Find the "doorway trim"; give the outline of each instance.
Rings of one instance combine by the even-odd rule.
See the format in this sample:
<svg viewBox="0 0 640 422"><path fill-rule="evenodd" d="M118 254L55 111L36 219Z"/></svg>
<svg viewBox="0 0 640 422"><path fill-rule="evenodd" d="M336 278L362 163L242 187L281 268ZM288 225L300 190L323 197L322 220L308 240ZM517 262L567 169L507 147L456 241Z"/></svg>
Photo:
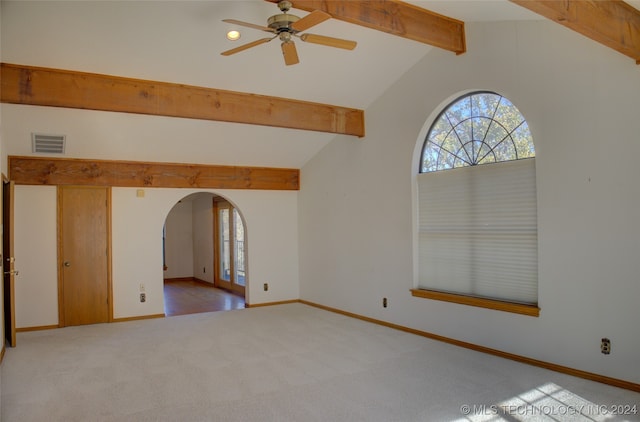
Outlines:
<svg viewBox="0 0 640 422"><path fill-rule="evenodd" d="M14 261L14 182L11 181L2 173L2 191L3 195L2 199L3 249L1 254L3 273L3 323L4 335L2 341L2 354L3 356L7 342L10 347L16 347L15 302L15 276L19 273L15 270Z"/></svg>

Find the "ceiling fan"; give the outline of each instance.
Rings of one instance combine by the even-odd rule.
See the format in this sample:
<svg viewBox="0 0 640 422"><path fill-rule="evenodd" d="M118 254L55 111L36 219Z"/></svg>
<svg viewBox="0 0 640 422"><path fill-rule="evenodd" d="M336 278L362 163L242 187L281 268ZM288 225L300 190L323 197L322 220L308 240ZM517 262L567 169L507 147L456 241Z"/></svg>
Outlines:
<svg viewBox="0 0 640 422"><path fill-rule="evenodd" d="M357 43L353 41L319 35L305 33L299 34L314 26L331 18L330 15L319 10L315 10L302 18L288 13L293 4L289 1L279 1L278 6L282 13L270 17L267 22L267 26L263 26L232 19L224 19L223 22L225 22L260 30L274 34L274 36L260 39L223 52L220 55L228 56L268 42L278 37L282 42L281 47L284 59L286 65L293 65L299 63L299 59L293 37L296 37L305 42L351 50L355 48Z"/></svg>

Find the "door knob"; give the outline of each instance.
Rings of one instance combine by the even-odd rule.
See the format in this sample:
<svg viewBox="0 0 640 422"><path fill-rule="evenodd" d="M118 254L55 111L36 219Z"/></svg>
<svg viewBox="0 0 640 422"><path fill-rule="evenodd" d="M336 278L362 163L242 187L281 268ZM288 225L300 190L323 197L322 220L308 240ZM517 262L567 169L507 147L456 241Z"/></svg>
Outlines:
<svg viewBox="0 0 640 422"><path fill-rule="evenodd" d="M19 275L19 271L15 270L10 270L12 271L5 271L4 273L5 275L9 275L18 276Z"/></svg>
<svg viewBox="0 0 640 422"><path fill-rule="evenodd" d="M64 261L63 265L66 267L70 267L70 265L71 265L69 261Z"/></svg>

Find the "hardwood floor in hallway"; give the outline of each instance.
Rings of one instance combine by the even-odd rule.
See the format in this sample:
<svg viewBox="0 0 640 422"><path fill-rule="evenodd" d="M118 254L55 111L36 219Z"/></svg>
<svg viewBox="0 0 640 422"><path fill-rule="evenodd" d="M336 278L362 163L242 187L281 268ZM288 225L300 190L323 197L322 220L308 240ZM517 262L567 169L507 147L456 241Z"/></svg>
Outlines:
<svg viewBox="0 0 640 422"><path fill-rule="evenodd" d="M190 279L173 279L164 281L164 293L165 299L164 308L166 317L196 313L222 311L245 308L245 301L243 297L225 290L217 288L207 283Z"/></svg>

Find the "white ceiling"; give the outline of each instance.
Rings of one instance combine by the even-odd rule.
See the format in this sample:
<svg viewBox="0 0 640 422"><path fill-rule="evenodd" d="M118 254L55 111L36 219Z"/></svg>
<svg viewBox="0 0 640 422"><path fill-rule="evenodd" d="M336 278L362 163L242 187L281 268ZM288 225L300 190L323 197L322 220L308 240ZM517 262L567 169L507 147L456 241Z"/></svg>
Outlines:
<svg viewBox="0 0 640 422"><path fill-rule="evenodd" d="M229 57L216 57L215 61L225 67L234 66L234 76L220 82L228 89L277 95L358 108L365 108L386 89L433 48L427 45L336 20L330 20L312 28L308 32L358 41L357 49L348 51L296 41L301 64L286 67L282 61L278 39ZM266 33L248 28L239 28L243 34L241 40L234 42L224 39L224 32L236 26L219 21L223 18L231 18L264 26L268 17L279 12L276 5L261 1L236 1L204 6L202 18L210 16L213 30L217 36L212 42L212 51L222 51L264 37ZM414 0L409 3L467 22L501 20L542 19L537 15L506 0ZM290 12L302 17L308 12L294 10ZM256 71L261 69L267 74L256 75ZM272 85L274 80L280 80L282 84Z"/></svg>
<svg viewBox="0 0 640 422"><path fill-rule="evenodd" d="M228 57L221 56L219 52L271 35L257 30L241 27L242 39L233 42L226 39L225 32L237 26L222 22L225 17L266 26L267 17L280 12L275 4L259 0L226 1L215 0L202 2L182 1L184 5L177 13L170 11L176 7L176 2L130 2L128 8L138 8L142 16L152 3L154 9L167 8L167 14L158 13L165 21L144 21L144 27L150 32L137 34L142 40L130 38L121 40L124 51L144 42L164 41L164 46L179 52L177 62L163 64L165 75L160 79L238 91L257 93L358 108L365 108L404 73L434 48L427 45L336 20L329 20L314 27L307 32L358 41L357 49L349 51L306 43L296 40L300 63L293 66L285 66L282 59L279 40L275 39L268 43ZM541 20L540 16L506 0L413 0L409 3L467 22L515 20ZM128 24L138 24L134 19L120 24L123 36L128 37L135 27L126 28ZM291 12L302 17L308 13L293 9ZM640 0L628 1L640 9ZM152 73L160 72L156 66Z"/></svg>
<svg viewBox="0 0 640 422"><path fill-rule="evenodd" d="M431 51L432 47L413 41L336 20L330 20L312 28L308 32L355 40L359 43L353 52L296 41L301 64L286 67L281 59L279 43L277 39L269 43L229 57L214 57L215 62L225 68L234 67L233 76L221 79L218 86L234 90L263 93L359 108L365 108L404 73ZM468 23L513 20L541 20L545 18L507 0L410 0L409 3ZM211 16L212 32L218 36L212 40L211 50L222 51L263 37L265 32L241 27L243 38L236 42L227 41L222 34L234 26L219 21L223 16L266 26L266 17L279 12L276 5L258 1L242 1L238 2L223 2L217 7L209 6L208 14L203 14L202 18ZM628 0L629 4L640 9L640 0ZM290 11L302 17L308 12L294 10Z"/></svg>
<svg viewBox="0 0 640 422"><path fill-rule="evenodd" d="M629 4L635 8L639 10L640 10L640 0L625 0L625 2Z"/></svg>
<svg viewBox="0 0 640 422"><path fill-rule="evenodd" d="M296 41L300 63L293 66L284 66L278 39L229 57L221 56L220 52L269 35L256 29L241 28L242 38L234 43L225 38L228 29L239 29L221 20L228 18L264 25L269 16L279 13L277 5L263 0L155 1L2 1L2 62L67 69L225 89L365 109L416 63L435 48L428 45L336 20L329 20L314 27L307 32L358 41L357 49L350 51ZM331 134L223 123L216 123L215 131L222 139L243 139L244 144L234 140L234 147L251 153L238 154L231 147L227 161L237 160L238 164L299 167L336 136ZM411 0L410 3L465 22L515 20L539 20L539 16L506 0ZM640 0L629 0L630 4L640 10ZM308 13L293 9L292 13L302 17Z"/></svg>
<svg viewBox="0 0 640 422"><path fill-rule="evenodd" d="M540 16L506 0L409 0L405 2L466 22L483 22L513 20L528 20L545 19ZM640 0L625 0L625 2L639 10L640 10Z"/></svg>
<svg viewBox="0 0 640 422"><path fill-rule="evenodd" d="M393 82L430 51L432 47L412 41L336 20L329 20L314 27L306 32L358 41L356 50L350 51L296 41L300 64L285 67L282 57L279 40L275 39L268 43L225 58L216 53L213 61L233 71L221 84L227 89L267 94L364 109ZM211 51L220 52L269 35L261 31L241 27L242 38L235 42L227 41L224 35L229 28L239 29L234 25L219 21L223 18L231 18L264 26L269 16L279 13L276 5L262 1L244 1L231 4L227 2L220 8L211 8L213 18L211 22L216 38L212 40ZM293 9L291 13L303 17L308 13Z"/></svg>
<svg viewBox="0 0 640 422"><path fill-rule="evenodd" d="M543 19L542 17L507 0L411 0L406 2L443 15L460 20L464 22L484 22L497 21L520 20L532 20Z"/></svg>

